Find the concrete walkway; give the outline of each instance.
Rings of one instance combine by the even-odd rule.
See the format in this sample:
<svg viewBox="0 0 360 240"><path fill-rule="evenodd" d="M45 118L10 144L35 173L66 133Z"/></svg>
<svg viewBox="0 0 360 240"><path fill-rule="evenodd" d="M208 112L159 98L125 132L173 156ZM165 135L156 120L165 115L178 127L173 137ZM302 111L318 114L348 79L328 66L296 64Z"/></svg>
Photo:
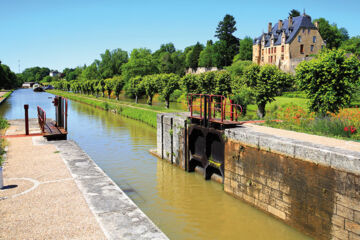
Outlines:
<svg viewBox="0 0 360 240"><path fill-rule="evenodd" d="M254 131L262 133L274 135L278 137L290 138L291 139L309 142L322 145L329 147L333 147L352 151L356 151L360 152L360 142L348 141L339 139L320 136L303 133L292 131L274 128L252 124L244 124L248 127Z"/></svg>
<svg viewBox="0 0 360 240"><path fill-rule="evenodd" d="M19 136L7 138L8 147L4 172L4 183L5 189L0 190L0 239L168 239L106 174L92 160L74 141L62 141L46 142L42 136L28 137ZM10 133L23 135L23 120L11 121ZM32 120L33 132L37 132L36 126Z"/></svg>
<svg viewBox="0 0 360 240"><path fill-rule="evenodd" d="M106 239L104 234L72 177L58 151L54 145L37 145L32 137L7 138L8 147L7 159L4 169L4 182L5 190L0 190L0 214L1 218L0 231L0 239ZM13 125L10 129L19 134L23 134Z"/></svg>

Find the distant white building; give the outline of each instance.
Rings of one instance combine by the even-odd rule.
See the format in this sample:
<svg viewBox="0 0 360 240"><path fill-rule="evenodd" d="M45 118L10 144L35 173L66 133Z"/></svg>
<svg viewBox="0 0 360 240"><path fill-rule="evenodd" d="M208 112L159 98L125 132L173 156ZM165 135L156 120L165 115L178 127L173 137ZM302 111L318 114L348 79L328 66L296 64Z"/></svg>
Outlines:
<svg viewBox="0 0 360 240"><path fill-rule="evenodd" d="M50 71L49 76L54 77L60 75L61 73L56 70L54 71Z"/></svg>
<svg viewBox="0 0 360 240"><path fill-rule="evenodd" d="M22 84L22 88L32 88L35 83L36 82L25 82Z"/></svg>

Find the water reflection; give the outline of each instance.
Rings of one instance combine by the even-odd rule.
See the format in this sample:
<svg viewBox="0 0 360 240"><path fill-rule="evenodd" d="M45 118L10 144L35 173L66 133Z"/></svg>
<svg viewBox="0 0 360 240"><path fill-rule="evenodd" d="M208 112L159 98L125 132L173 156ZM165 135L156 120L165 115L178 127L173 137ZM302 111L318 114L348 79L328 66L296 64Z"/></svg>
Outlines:
<svg viewBox="0 0 360 240"><path fill-rule="evenodd" d="M306 239L307 237L264 213L223 192L222 185L208 181L204 181L201 176L193 173L188 173L172 165L149 154L149 149L156 147L156 130L140 122L124 118L118 115L76 102L69 101L69 139L75 140L96 162L167 235L172 239ZM23 103L30 103L31 111L35 110L31 106L41 105L48 114L48 117L54 116L54 108L51 103L50 94L44 93L39 95L29 90L16 90L6 103L0 106L0 114L10 119L23 118Z"/></svg>

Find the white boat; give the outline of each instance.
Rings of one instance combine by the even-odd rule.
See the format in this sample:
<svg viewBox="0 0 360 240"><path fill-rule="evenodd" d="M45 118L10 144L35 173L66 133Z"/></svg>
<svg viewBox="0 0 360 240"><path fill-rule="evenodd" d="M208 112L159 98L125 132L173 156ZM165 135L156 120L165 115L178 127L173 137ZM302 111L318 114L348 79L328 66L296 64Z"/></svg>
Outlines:
<svg viewBox="0 0 360 240"><path fill-rule="evenodd" d="M38 84L34 84L33 87L33 91L38 92L43 92L44 90L42 86Z"/></svg>

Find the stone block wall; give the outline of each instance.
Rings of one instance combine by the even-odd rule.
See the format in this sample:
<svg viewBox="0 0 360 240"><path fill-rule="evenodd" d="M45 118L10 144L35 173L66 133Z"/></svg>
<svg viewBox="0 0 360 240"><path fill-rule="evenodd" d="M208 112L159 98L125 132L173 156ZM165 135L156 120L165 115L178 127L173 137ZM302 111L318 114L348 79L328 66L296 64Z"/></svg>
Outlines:
<svg viewBox="0 0 360 240"><path fill-rule="evenodd" d="M360 153L351 151L328 147L257 132L248 127L244 126L225 130L226 141L225 146L224 191L254 206L294 227L299 230L317 239L360 239ZM187 125L186 114L158 114L157 125L157 152L160 157L186 170Z"/></svg>
<svg viewBox="0 0 360 240"><path fill-rule="evenodd" d="M162 158L184 169L186 162L185 163L186 135L187 127L186 116L179 114L157 114L157 154Z"/></svg>
<svg viewBox="0 0 360 240"><path fill-rule="evenodd" d="M225 146L225 168L224 191L234 196L245 201L262 210L280 219L303 232L318 239L360 239L360 233L360 170L360 156L359 152L354 152L320 146L307 143L255 132L245 128L225 130L228 140Z"/></svg>

